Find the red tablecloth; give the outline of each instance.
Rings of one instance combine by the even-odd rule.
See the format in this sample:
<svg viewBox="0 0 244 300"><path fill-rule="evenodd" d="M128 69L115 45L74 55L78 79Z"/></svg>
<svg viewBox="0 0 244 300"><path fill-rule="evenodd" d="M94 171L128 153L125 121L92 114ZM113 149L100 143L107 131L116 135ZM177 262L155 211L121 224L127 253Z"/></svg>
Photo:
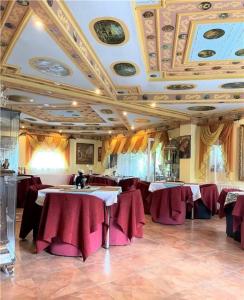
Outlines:
<svg viewBox="0 0 244 300"><path fill-rule="evenodd" d="M90 234L96 231L99 225L101 225L104 221L104 202L95 196L87 195L65 194L51 193L46 195L37 240L37 252L39 252L50 246L53 240L58 240L64 243L72 245L76 247L81 251L83 259L84 261L92 252L90 237Z"/></svg>
<svg viewBox="0 0 244 300"><path fill-rule="evenodd" d="M239 189L222 189L222 190L218 198L218 203L220 204L219 213L219 217L221 218L225 217L224 205L226 197L228 193L228 192L239 191L241 190Z"/></svg>
<svg viewBox="0 0 244 300"><path fill-rule="evenodd" d="M41 180L40 177L31 176L30 178L26 178L18 181L17 188L17 207L19 208L23 208L24 206L25 198L26 200L28 190L31 185L40 184L41 184Z"/></svg>
<svg viewBox="0 0 244 300"><path fill-rule="evenodd" d="M137 183L141 180L138 178L129 178L125 179L121 179L119 182L119 186L121 186L122 190L122 192L125 192L131 190L135 190L137 187Z"/></svg>
<svg viewBox="0 0 244 300"><path fill-rule="evenodd" d="M165 224L182 224L185 218L186 208L186 203L192 203L192 192L190 187L186 186L176 186L178 187L167 188L155 191L151 195L151 206L150 210L153 221L157 222L160 219L165 220Z"/></svg>
<svg viewBox="0 0 244 300"><path fill-rule="evenodd" d="M111 206L111 218L114 222L128 238L130 241L134 237L139 237L139 238L143 236L143 226L145 223L145 218L144 214L143 203L140 190L132 190L134 191L129 191L121 193L118 197L118 203ZM110 230L110 235L113 229L111 225Z"/></svg>
<svg viewBox="0 0 244 300"><path fill-rule="evenodd" d="M234 208L232 212L233 218L233 231L235 232L239 230L240 230L241 234L241 246L244 250L244 197L243 195L239 195L235 204Z"/></svg>
<svg viewBox="0 0 244 300"><path fill-rule="evenodd" d="M98 176L90 175L88 179L88 180L87 184L92 185L102 185L117 186L117 182L114 180L108 177L104 176Z"/></svg>
<svg viewBox="0 0 244 300"><path fill-rule="evenodd" d="M214 215L217 211L217 203L219 195L218 190L216 184L205 184L200 186L201 198L202 201L207 208L211 211L212 215Z"/></svg>
<svg viewBox="0 0 244 300"><path fill-rule="evenodd" d="M33 235L34 241L36 238L41 216L42 208L34 202L37 200L38 192L38 190L44 189L52 186L48 185L45 185L41 184L42 185L31 185L28 190L25 203L24 202L24 207L21 224L20 232L19 236L21 239L25 239L28 234L33 230Z"/></svg>

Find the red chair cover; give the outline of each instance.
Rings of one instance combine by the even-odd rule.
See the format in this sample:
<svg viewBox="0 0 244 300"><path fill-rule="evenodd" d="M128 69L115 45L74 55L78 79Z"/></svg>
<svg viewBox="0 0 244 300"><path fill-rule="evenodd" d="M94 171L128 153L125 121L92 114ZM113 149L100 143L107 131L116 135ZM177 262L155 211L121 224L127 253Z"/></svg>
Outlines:
<svg viewBox="0 0 244 300"><path fill-rule="evenodd" d="M219 213L219 217L221 218L225 217L224 205L226 197L228 193L228 192L239 191L241 190L239 189L222 189L222 190L218 198L218 203L220 204Z"/></svg>
<svg viewBox="0 0 244 300"><path fill-rule="evenodd" d="M32 185L38 185L42 184L41 181L40 177L38 177L30 175L25 175L27 176L31 176L30 178L26 178L19 181L18 180L17 189L17 207L19 208L23 208L27 195L29 188Z"/></svg>
<svg viewBox="0 0 244 300"><path fill-rule="evenodd" d="M84 261L93 251L92 243L90 235L97 231L98 227L101 226L104 221L104 202L100 199L94 196L86 195L50 193L46 195L38 234L37 245L37 253L52 245L53 240L55 243L57 240L63 243L71 245L77 248L81 253ZM100 246L102 246L102 233L101 236L101 242Z"/></svg>
<svg viewBox="0 0 244 300"><path fill-rule="evenodd" d="M137 187L137 183L141 180L138 178L126 178L128 179L123 179L119 181L119 186L121 186L122 190L122 192L130 191L131 190L135 190Z"/></svg>
<svg viewBox="0 0 244 300"><path fill-rule="evenodd" d="M149 190L150 182L142 181L138 181L136 187L136 188L140 190L141 192L144 208L145 215L146 214L150 214L150 205L151 203L149 195L152 193Z"/></svg>
<svg viewBox="0 0 244 300"><path fill-rule="evenodd" d="M201 198L201 199L206 207L211 211L212 215L216 214L217 210L217 203L219 195L218 191L217 186L216 184L205 184L200 186Z"/></svg>
<svg viewBox="0 0 244 300"><path fill-rule="evenodd" d="M88 184L91 185L104 185L113 186L117 186L117 182L114 180L108 177L104 176L98 176L90 175L88 180Z"/></svg>
<svg viewBox="0 0 244 300"><path fill-rule="evenodd" d="M19 237L24 240L28 234L29 234L32 229L33 231L33 236L34 240L36 239L42 210L42 207L36 204L35 202L37 199L38 194L38 190L44 189L52 186L48 185L45 185L41 184L42 185L34 185L30 186L28 190L23 212L20 231Z"/></svg>
<svg viewBox="0 0 244 300"><path fill-rule="evenodd" d="M241 234L241 246L244 250L244 197L243 195L239 195L235 204L234 208L232 212L233 218L233 231L235 232L239 230L240 230Z"/></svg>
<svg viewBox="0 0 244 300"><path fill-rule="evenodd" d="M186 202L192 202L192 193L190 187L178 186L176 187L168 188L159 190L152 193L151 198L151 206L150 210L153 222L158 222L164 224L183 224L185 220L186 210Z"/></svg>
<svg viewBox="0 0 244 300"><path fill-rule="evenodd" d="M68 183L69 185L73 185L74 183L75 174L74 174L70 175L70 177Z"/></svg>
<svg viewBox="0 0 244 300"><path fill-rule="evenodd" d="M118 196L118 203L111 206L110 234L110 245L117 245L128 244L128 242L132 240L133 237L142 238L143 236L143 226L145 223L145 219L142 199L141 194L139 190L133 190L135 191L130 191L122 193Z"/></svg>

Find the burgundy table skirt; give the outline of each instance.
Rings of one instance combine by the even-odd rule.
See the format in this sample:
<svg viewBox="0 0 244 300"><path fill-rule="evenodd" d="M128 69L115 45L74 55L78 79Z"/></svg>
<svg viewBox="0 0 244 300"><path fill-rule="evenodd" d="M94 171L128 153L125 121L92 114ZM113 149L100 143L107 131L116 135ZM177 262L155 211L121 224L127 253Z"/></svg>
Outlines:
<svg viewBox="0 0 244 300"><path fill-rule="evenodd" d="M101 246L103 242L102 225L104 222L104 202L95 196L87 195L51 193L46 195L41 218L36 246L37 246L37 253L38 253L47 248L55 254L68 255L71 253L78 255L81 253L84 260Z"/></svg>
<svg viewBox="0 0 244 300"><path fill-rule="evenodd" d="M151 194L151 206L150 211L152 218L153 222L158 222L163 224L172 225L183 224L185 220L186 214L186 203L192 203L192 192L190 187L184 186L179 186L158 190Z"/></svg>
<svg viewBox="0 0 244 300"><path fill-rule="evenodd" d="M235 232L239 230L240 230L241 236L241 246L244 250L244 197L243 195L239 195L235 204L234 208L232 212L233 218L233 231Z"/></svg>
<svg viewBox="0 0 244 300"><path fill-rule="evenodd" d="M139 238L143 238L143 228L145 221L144 211L142 198L140 190L134 190L121 193L118 197L118 203L111 206L110 225L110 245L125 245L130 243L133 237Z"/></svg>

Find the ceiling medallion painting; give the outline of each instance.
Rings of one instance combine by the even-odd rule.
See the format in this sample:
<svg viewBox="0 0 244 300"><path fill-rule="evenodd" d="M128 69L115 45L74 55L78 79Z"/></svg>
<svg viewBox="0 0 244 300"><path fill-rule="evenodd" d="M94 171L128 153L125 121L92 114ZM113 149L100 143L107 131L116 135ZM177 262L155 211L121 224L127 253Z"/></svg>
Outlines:
<svg viewBox="0 0 244 300"><path fill-rule="evenodd" d="M113 111L109 109L101 109L101 111L100 109L101 113L106 114L113 114Z"/></svg>
<svg viewBox="0 0 244 300"><path fill-rule="evenodd" d="M150 120L148 119L138 118L133 121L138 124L143 124L150 123Z"/></svg>
<svg viewBox="0 0 244 300"><path fill-rule="evenodd" d="M214 56L216 53L214 50L203 50L199 52L198 55L198 56L202 58L206 58Z"/></svg>
<svg viewBox="0 0 244 300"><path fill-rule="evenodd" d="M16 102L25 102L30 100L28 97L19 95L9 95L8 98L9 101Z"/></svg>
<svg viewBox="0 0 244 300"><path fill-rule="evenodd" d="M215 110L216 108L212 106L193 106L186 108L191 111L198 111L196 112L201 111L208 111Z"/></svg>
<svg viewBox="0 0 244 300"><path fill-rule="evenodd" d="M172 90L186 90L195 88L195 86L191 84L175 84L167 86L167 89Z"/></svg>
<svg viewBox="0 0 244 300"><path fill-rule="evenodd" d="M136 68L132 63L125 62L121 62L119 63L115 63L112 67L116 74L120 76L132 76L136 74L137 73L137 69Z"/></svg>
<svg viewBox="0 0 244 300"><path fill-rule="evenodd" d="M244 56L244 49L241 49L237 51L235 53L236 56Z"/></svg>
<svg viewBox="0 0 244 300"><path fill-rule="evenodd" d="M120 45L125 43L128 39L128 31L127 31L125 26L122 22L122 21L115 19L110 18L106 19L94 19L90 25L90 28L95 37L98 42L109 45Z"/></svg>
<svg viewBox="0 0 244 300"><path fill-rule="evenodd" d="M217 39L221 37L225 34L225 31L222 29L212 29L207 31L206 31L203 36L206 39Z"/></svg>
<svg viewBox="0 0 244 300"><path fill-rule="evenodd" d="M199 4L199 8L203 10L207 10L211 8L212 6L213 5L209 2L202 2Z"/></svg>
<svg viewBox="0 0 244 300"><path fill-rule="evenodd" d="M71 70L65 65L63 63L51 58L41 57L36 57L31 59L30 58L29 64L30 62L31 67L42 73L63 77L71 75Z"/></svg>
<svg viewBox="0 0 244 300"><path fill-rule="evenodd" d="M222 88L229 89L235 89L244 88L244 82L231 82L233 83L228 83L221 85Z"/></svg>
<svg viewBox="0 0 244 300"><path fill-rule="evenodd" d="M152 15L154 15L152 11L145 11L147 12L143 13L143 17L146 18L150 18L154 16Z"/></svg>
<svg viewBox="0 0 244 300"><path fill-rule="evenodd" d="M17 3L23 6L28 6L29 5L29 1L23 0L17 0Z"/></svg>

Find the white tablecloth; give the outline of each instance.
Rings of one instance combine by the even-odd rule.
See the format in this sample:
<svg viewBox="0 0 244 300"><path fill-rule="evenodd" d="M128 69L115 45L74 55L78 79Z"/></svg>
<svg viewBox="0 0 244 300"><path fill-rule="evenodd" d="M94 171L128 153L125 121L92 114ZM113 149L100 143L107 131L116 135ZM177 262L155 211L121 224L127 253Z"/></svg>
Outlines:
<svg viewBox="0 0 244 300"><path fill-rule="evenodd" d="M102 187L97 187L97 190L95 190L91 192L85 192L81 190L80 189L78 193L76 189L76 191L72 191L73 186L69 189L64 189L66 190L55 188L49 188L43 189L38 191L38 196L36 202L37 205L43 206L45 198L47 193L58 193L79 194L83 194L95 196L103 200L104 201L106 206L110 206L117 202L117 198L120 193L122 192L121 187L112 187L104 186ZM91 189L96 187L93 186Z"/></svg>
<svg viewBox="0 0 244 300"><path fill-rule="evenodd" d="M158 191L156 190L179 186L185 185L183 186L189 186L191 189L193 196L193 201L195 201L201 198L200 188L199 184L185 184L178 182L167 182L164 181L160 182L154 182L150 183L149 190L151 192Z"/></svg>
<svg viewBox="0 0 244 300"><path fill-rule="evenodd" d="M244 195L244 191L234 191L232 192L228 192L226 197L224 205L225 205L236 202L237 201L237 197L240 195Z"/></svg>

